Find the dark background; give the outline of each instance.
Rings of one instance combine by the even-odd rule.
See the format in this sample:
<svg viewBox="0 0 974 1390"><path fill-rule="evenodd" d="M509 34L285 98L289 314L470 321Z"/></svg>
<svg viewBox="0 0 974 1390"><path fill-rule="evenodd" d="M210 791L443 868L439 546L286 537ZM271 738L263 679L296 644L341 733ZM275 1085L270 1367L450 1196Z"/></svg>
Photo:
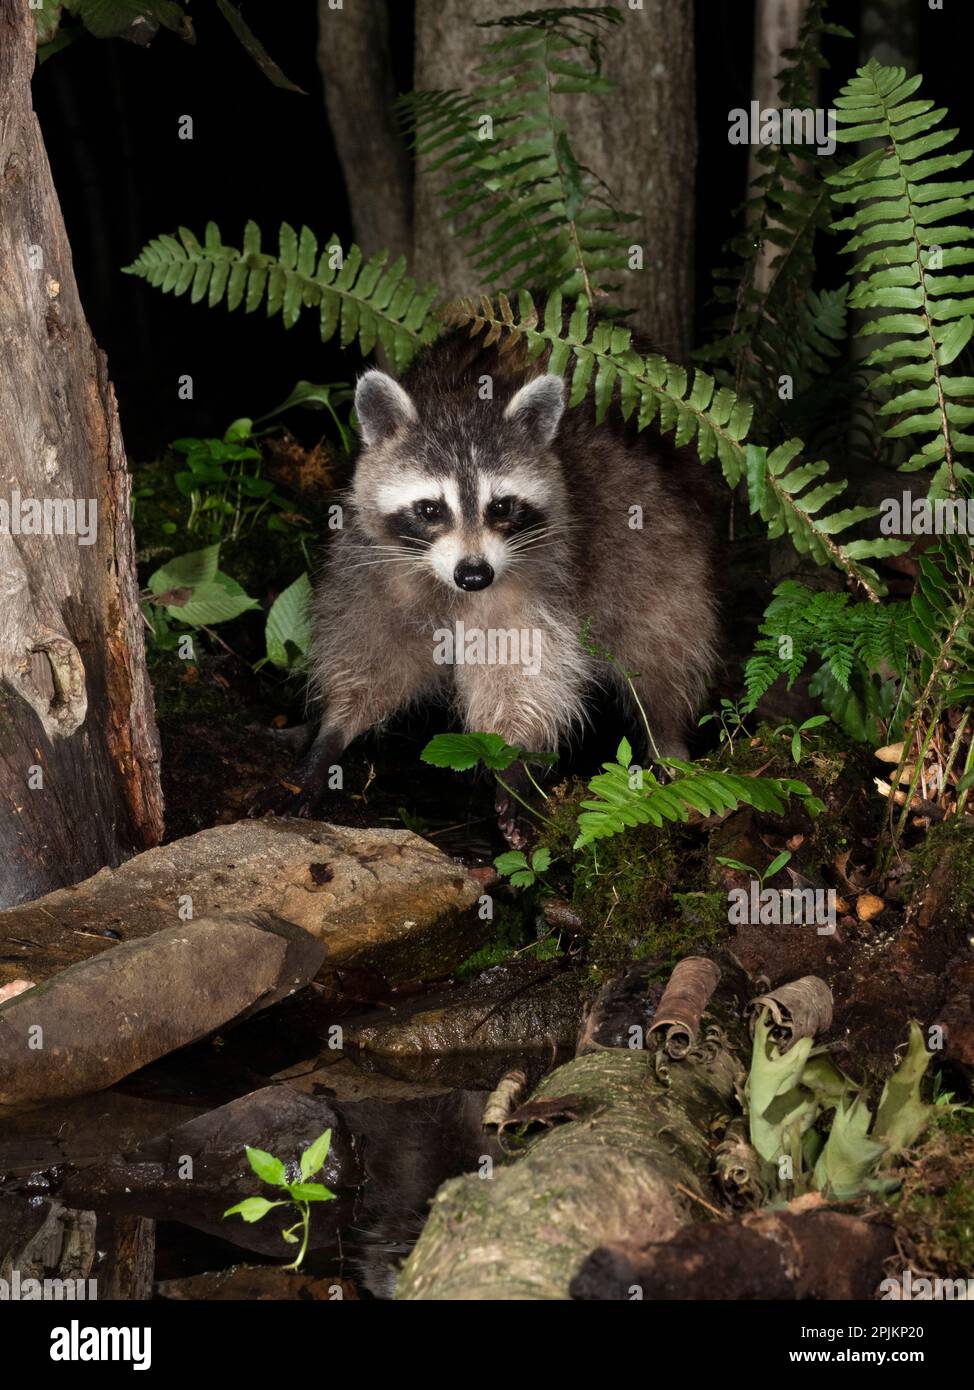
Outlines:
<svg viewBox="0 0 974 1390"><path fill-rule="evenodd" d="M150 238L184 224L201 237L206 220L216 220L227 242L238 245L248 216L260 225L270 248L281 220L310 226L323 242L334 231L345 242L350 235L347 201L327 122L316 61L317 7L313 0L244 5L245 17L289 78L308 91L306 96L274 88L250 59L212 3L194 6L195 46L163 30L146 49L122 40L81 39L42 64L34 79L35 98L71 242L82 300L97 339L108 355L131 462L152 457L175 436L218 434L238 415L260 415L281 402L299 377L321 382L351 379L358 363L333 344L321 345L314 314L285 333L279 319L190 305L120 273ZM712 267L721 262L721 246L736 228L733 213L743 197L748 151L726 141L728 111L751 100L752 0L698 0L696 8L699 141L697 236L697 342L706 332ZM945 0L942 12L918 0L918 69L925 74L924 93L947 105L960 130L974 130L969 64L972 0ZM825 103L858 63L858 43L830 38L824 51L833 68L823 77ZM411 87L412 4L393 0L399 87ZM859 32L860 4L852 0L830 6L830 18ZM193 116L194 139L179 140L176 129L181 115ZM178 400L178 377L193 376L194 400Z"/></svg>

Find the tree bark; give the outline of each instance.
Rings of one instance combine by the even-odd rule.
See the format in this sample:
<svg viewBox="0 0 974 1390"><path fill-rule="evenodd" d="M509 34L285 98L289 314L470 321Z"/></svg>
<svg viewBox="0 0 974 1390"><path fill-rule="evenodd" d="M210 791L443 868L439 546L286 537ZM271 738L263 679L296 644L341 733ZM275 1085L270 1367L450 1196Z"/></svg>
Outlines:
<svg viewBox="0 0 974 1390"><path fill-rule="evenodd" d="M400 1277L396 1297L405 1300L551 1300L568 1298L571 1280L584 1260L601 1245L625 1242L637 1228L644 1242L664 1242L697 1215L710 1165L710 1126L732 1106L739 1064L726 1045L706 1045L677 1062L661 1053L607 1047L576 1058L551 1073L534 1093L531 1103L548 1102L550 1112L560 1097L564 1118L533 1144L524 1157L490 1177L469 1175L449 1181L440 1189L423 1232Z"/></svg>
<svg viewBox="0 0 974 1390"><path fill-rule="evenodd" d="M617 208L638 214L638 221L626 224L632 243L642 248L643 268L623 272L619 301L634 310L631 321L661 351L679 360L689 352L693 317L693 249L696 146L693 0L646 0L641 10L618 4L625 22L607 33L603 70L621 89L604 96L560 96L556 99L577 159L603 179ZM510 0L481 0L474 11L466 0L416 0L416 89L468 89L491 33L476 25L516 11ZM413 265L418 281L439 284L450 296L491 288L478 284L466 250L444 218L442 200L436 195L444 177L419 168L416 176Z"/></svg>
<svg viewBox="0 0 974 1390"><path fill-rule="evenodd" d="M808 0L756 0L751 90L762 111L780 106L780 89L779 76L788 64L783 53L795 47L808 6ZM770 272L770 262L781 250L768 244L763 250L755 276L756 288L766 290ZM761 147L752 145L749 157L748 174L749 190L765 169L756 157Z"/></svg>
<svg viewBox="0 0 974 1390"><path fill-rule="evenodd" d="M145 661L129 505L130 486L112 386L80 305L69 246L30 92L36 40L31 10L19 0L0 0L0 440L0 818L0 905L16 903L72 882L159 841L162 831L159 746ZM41 534L23 534L34 500L49 513ZM85 506L59 515L61 534L54 516L66 501Z"/></svg>
<svg viewBox="0 0 974 1390"><path fill-rule="evenodd" d="M394 258L411 253L412 172L410 159L394 109L396 93L391 60L389 22L385 0L345 0L340 9L332 8L328 0L319 0L319 35L317 56L328 116L344 175L355 239L367 256L384 249Z"/></svg>

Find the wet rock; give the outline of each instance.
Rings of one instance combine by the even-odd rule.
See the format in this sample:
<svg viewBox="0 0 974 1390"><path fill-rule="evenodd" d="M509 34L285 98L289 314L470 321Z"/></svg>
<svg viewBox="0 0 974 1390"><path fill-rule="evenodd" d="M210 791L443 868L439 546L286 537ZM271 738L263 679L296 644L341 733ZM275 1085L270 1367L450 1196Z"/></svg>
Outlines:
<svg viewBox="0 0 974 1390"><path fill-rule="evenodd" d="M279 1233L297 1219L293 1208L278 1208L253 1225L237 1217L222 1218L224 1210L250 1195L278 1196L280 1191L263 1185L249 1166L245 1146L261 1149L292 1165L295 1178L301 1153L329 1127L333 1141L323 1168L313 1179L336 1193L336 1200L312 1204L310 1250L333 1244L339 1227L351 1220L362 1171L352 1135L338 1112L327 1100L305 1096L283 1085L266 1087L213 1110L110 1161L67 1172L59 1194L68 1202L101 1211L180 1221L246 1249L281 1257L292 1254Z"/></svg>
<svg viewBox="0 0 974 1390"><path fill-rule="evenodd" d="M81 1164L103 1157L111 1157L192 1118L206 1107L142 1099L112 1090L106 1092L5 1115L0 1130L0 1173L15 1176L70 1163Z"/></svg>
<svg viewBox="0 0 974 1390"><path fill-rule="evenodd" d="M408 830L358 829L304 820L266 819L215 827L148 851L113 869L103 869L91 878L27 904L0 912L0 939L3 943L0 986L24 977L39 982L69 966L179 924L190 910L194 921L224 912L268 911L296 923L327 946L326 969L344 966L375 966L391 981L445 975L484 939L491 927L468 910L483 891L480 884L433 846Z"/></svg>
<svg viewBox="0 0 974 1390"><path fill-rule="evenodd" d="M274 1003L309 982L322 962L325 948L300 928L266 915L194 921L166 928L76 964L0 1006L0 1106L33 1104L102 1090L147 1063L203 1037L227 1023Z"/></svg>
<svg viewBox="0 0 974 1390"><path fill-rule="evenodd" d="M526 1052L541 1051L549 1062L554 1053L573 1050L583 1005L580 975L542 962L495 965L467 986L426 995L387 1011L342 1020L343 1045L358 1049L359 1060L397 1076L412 1079L455 1080L492 1085L508 1057L520 1057ZM465 1068L463 1059L470 1059L474 1069Z"/></svg>
<svg viewBox="0 0 974 1390"><path fill-rule="evenodd" d="M324 1096L340 1102L364 1100L396 1101L417 1099L428 1096L449 1094L451 1088L433 1081L414 1081L387 1076L378 1072L364 1071L348 1057L336 1052L311 1069L304 1062L284 1069L270 1078L276 1082L285 1082L292 1088L310 1095Z"/></svg>
<svg viewBox="0 0 974 1390"><path fill-rule="evenodd" d="M284 1300L331 1301L358 1300L359 1294L353 1281L332 1276L317 1277L302 1271L289 1271L280 1266L253 1266L241 1265L227 1270L177 1279L163 1280L156 1285L157 1296L171 1300L239 1301L279 1301Z"/></svg>

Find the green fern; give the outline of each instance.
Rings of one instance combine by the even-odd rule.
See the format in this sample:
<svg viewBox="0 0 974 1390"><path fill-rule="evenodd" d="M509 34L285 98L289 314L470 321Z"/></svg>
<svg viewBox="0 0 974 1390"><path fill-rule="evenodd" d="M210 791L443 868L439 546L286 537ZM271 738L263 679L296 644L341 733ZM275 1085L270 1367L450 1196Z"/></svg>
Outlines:
<svg viewBox="0 0 974 1390"><path fill-rule="evenodd" d="M619 746L615 762L603 763L603 772L594 776L587 785L594 798L582 801L578 819L579 833L573 845L576 850L641 824L662 825L664 821L687 821L692 810L705 816L726 814L742 804L775 814L781 814L790 795L800 796L811 815L824 808L804 783L790 779L751 777L701 769L693 764L669 759L666 765L683 774L662 785L650 772L640 769L638 775L632 767L632 748L624 738Z"/></svg>
<svg viewBox="0 0 974 1390"><path fill-rule="evenodd" d="M775 449L745 443L753 411L728 388L717 388L713 377L698 369L690 380L686 370L655 354L644 358L632 348L630 331L615 323L591 322L587 300L580 296L565 325L562 295L556 291L549 297L542 320L530 295L522 290L516 312L506 297L460 300L449 309L452 323L469 327L472 335L484 333L486 342L523 342L531 358L548 353L548 371L571 378L570 404L576 406L593 391L597 417L601 422L617 395L624 419L635 417L640 430L656 422L661 432L674 432L677 446L694 443L702 463L718 458L728 485L747 482L751 512L762 517L772 538L787 534L797 549L820 564L831 562L859 584L874 601L882 587L874 570L863 561L907 550L908 543L883 537L839 542L833 538L840 532L876 514L876 508L858 507L822 514L823 508L846 488L844 480L824 481L829 468L825 462L800 462L801 440L791 440Z"/></svg>
<svg viewBox="0 0 974 1390"><path fill-rule="evenodd" d="M528 12L480 25L502 29L501 36L488 43L472 91L416 92L401 99L400 106L413 128L415 149L431 171L445 170L450 178L442 192L446 216L455 232L470 244L473 264L484 286L561 288L565 293L595 295L612 287L604 278L627 268L628 240L617 230L620 223L634 219L614 208L601 184L577 161L555 109L555 98L564 93L605 94L617 88L601 71L601 42L604 32L623 21L620 12L608 7L569 7Z"/></svg>
<svg viewBox="0 0 974 1390"><path fill-rule="evenodd" d="M811 691L822 698L823 709L853 738L872 741L885 732L897 703L899 686L908 670L913 617L909 603L851 603L849 594L813 590L792 579L777 586L760 627L761 635L746 666L744 713L750 713L778 678L785 675L789 689L814 657L819 664L812 677Z"/></svg>
<svg viewBox="0 0 974 1390"><path fill-rule="evenodd" d="M845 249L855 256L855 273L860 277L848 304L868 314L861 332L887 338L867 359L867 365L886 368L872 383L875 389L891 388L895 394L880 409L880 415L901 417L885 431L889 438L927 439L903 467L911 471L939 464L932 485L933 495L953 494L958 481L969 472L956 457L974 451L974 435L967 430L974 421L974 378L954 375L947 370L969 340L974 326L974 275L954 274L956 268L974 263L974 180L938 177L960 169L970 160L970 151L945 152L958 132L940 128L947 111L927 99L911 100L922 80L871 60L837 97L838 140L848 142L881 141L881 146L829 177L834 201L851 208L850 215L835 226L852 234Z"/></svg>
<svg viewBox="0 0 974 1390"><path fill-rule="evenodd" d="M208 222L203 244L187 228L179 228L178 237L164 235L150 241L124 273L134 274L165 293L188 294L193 304L205 300L211 308L223 302L231 312L242 305L248 314L264 304L268 318L280 314L287 329L293 326L305 308L318 309L321 339L326 341L338 334L343 348L356 342L364 356L380 343L398 370L403 370L421 346L434 338L439 328L430 312L436 293L434 289L419 290L407 272L403 257L390 265L385 251L365 260L354 243L345 252L334 235L320 251L315 235L305 226L298 232L285 222L280 229L277 256L261 250L261 232L254 222L247 221L241 250L224 244L217 224Z"/></svg>

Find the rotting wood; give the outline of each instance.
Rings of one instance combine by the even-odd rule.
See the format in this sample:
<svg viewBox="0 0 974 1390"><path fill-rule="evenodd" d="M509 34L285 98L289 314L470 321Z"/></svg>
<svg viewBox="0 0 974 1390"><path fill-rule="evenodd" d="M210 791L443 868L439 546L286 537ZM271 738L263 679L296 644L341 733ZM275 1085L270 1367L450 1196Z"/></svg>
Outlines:
<svg viewBox="0 0 974 1390"><path fill-rule="evenodd" d="M31 95L36 39L31 8L19 0L0 0L0 324L0 498L7 522L0 530L0 905L23 902L158 842L162 833L159 745L147 673L130 516L130 486L116 405L104 358L94 342L80 302L66 233ZM18 524L36 502L47 534L24 534Z"/></svg>

